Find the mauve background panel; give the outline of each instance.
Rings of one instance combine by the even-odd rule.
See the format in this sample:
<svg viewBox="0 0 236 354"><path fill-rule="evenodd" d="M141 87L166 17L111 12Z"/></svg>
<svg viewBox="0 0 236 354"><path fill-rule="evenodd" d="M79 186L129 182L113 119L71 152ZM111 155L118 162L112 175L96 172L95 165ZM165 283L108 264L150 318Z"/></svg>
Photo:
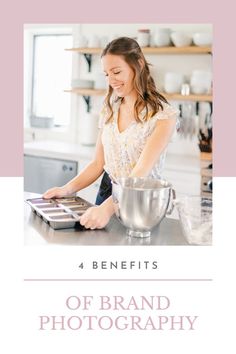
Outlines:
<svg viewBox="0 0 236 354"><path fill-rule="evenodd" d="M120 0L116 2L102 0L93 2L77 0L58 1L54 0L29 1L23 0L18 2L14 1L1 2L0 16L1 50L0 80L1 114L0 137L0 176L23 176L23 27L24 23L166 23L212 23L214 30L214 49L213 53L214 77L214 176L236 176L236 165L235 161L236 141L235 75L236 51L234 47L235 39L233 35L235 31L235 10L233 6L233 1L216 2L199 0L194 2L180 0L175 2L171 1L160 2L148 0L141 2Z"/></svg>

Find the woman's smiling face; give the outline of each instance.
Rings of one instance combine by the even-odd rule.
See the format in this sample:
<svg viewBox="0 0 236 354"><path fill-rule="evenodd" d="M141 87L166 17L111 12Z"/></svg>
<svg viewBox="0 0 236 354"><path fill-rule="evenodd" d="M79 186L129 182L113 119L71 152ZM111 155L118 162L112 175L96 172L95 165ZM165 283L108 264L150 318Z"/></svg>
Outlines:
<svg viewBox="0 0 236 354"><path fill-rule="evenodd" d="M134 73L132 69L125 61L122 56L109 54L102 57L102 63L103 69L108 81L108 83L113 89L119 97L124 97L131 94L134 89L133 81L134 77Z"/></svg>

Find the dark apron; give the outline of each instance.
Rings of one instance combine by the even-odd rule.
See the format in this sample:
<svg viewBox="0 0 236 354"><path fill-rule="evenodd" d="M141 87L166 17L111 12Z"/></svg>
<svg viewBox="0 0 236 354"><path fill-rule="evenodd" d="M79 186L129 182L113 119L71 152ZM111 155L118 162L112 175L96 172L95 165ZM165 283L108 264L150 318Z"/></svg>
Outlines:
<svg viewBox="0 0 236 354"><path fill-rule="evenodd" d="M97 195L95 204L98 205L102 204L106 199L112 195L112 185L111 180L108 175L107 172L104 172L103 178L102 178L98 193Z"/></svg>

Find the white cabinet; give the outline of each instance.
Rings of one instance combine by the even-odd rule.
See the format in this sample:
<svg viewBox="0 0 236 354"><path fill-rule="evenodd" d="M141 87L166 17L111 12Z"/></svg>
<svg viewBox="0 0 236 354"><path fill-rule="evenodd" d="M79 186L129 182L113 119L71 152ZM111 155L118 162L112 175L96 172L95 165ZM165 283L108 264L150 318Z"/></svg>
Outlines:
<svg viewBox="0 0 236 354"><path fill-rule="evenodd" d="M171 183L176 191L177 195L187 194L194 195L200 195L201 189L200 159L199 156L183 156L176 154L167 154L166 160L163 172L163 177Z"/></svg>
<svg viewBox="0 0 236 354"><path fill-rule="evenodd" d="M61 186L65 184L77 175L78 165L77 161L73 161L61 159L51 158L42 156L38 156L24 155L24 190L28 192L38 193L43 194L46 190L55 186Z"/></svg>
<svg viewBox="0 0 236 354"><path fill-rule="evenodd" d="M201 178L200 174L192 173L188 171L186 172L183 171L165 170L163 177L172 184L177 194L178 195L187 194L194 195L198 195L200 194Z"/></svg>
<svg viewBox="0 0 236 354"><path fill-rule="evenodd" d="M167 158L167 162L164 169L163 174L163 178L170 182L175 190L177 199L184 195L200 195L201 191L201 179L199 161L198 157L184 157L184 158L179 155L168 155ZM172 214L166 217L177 219L179 218L176 206L172 212Z"/></svg>
<svg viewBox="0 0 236 354"><path fill-rule="evenodd" d="M166 170L164 175L163 173L164 178L171 183L176 193L176 197L177 199L182 196L185 195L199 195L200 191L201 179L199 174L180 171L182 172L176 171L178 172L171 170ZM177 219L179 218L176 206L168 217L172 219Z"/></svg>

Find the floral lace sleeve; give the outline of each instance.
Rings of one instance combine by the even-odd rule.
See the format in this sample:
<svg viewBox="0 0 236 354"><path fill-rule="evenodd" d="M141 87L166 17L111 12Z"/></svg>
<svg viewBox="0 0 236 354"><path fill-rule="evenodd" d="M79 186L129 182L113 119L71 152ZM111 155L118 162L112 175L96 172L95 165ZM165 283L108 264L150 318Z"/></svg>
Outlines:
<svg viewBox="0 0 236 354"><path fill-rule="evenodd" d="M158 122L156 121L161 120L167 119L176 118L176 133L175 131L171 140L173 140L174 136L175 136L177 131L178 131L180 126L180 122L179 117L180 113L179 109L178 109L172 105L164 103L163 106L163 110L160 110L157 114L152 117L154 122Z"/></svg>
<svg viewBox="0 0 236 354"><path fill-rule="evenodd" d="M104 125L105 117L105 107L103 106L99 114L98 127L98 129L102 129Z"/></svg>
<svg viewBox="0 0 236 354"><path fill-rule="evenodd" d="M163 110L160 110L153 118L155 117L157 119L163 119L178 118L179 114L180 113L178 109L169 104L163 103Z"/></svg>
<svg viewBox="0 0 236 354"><path fill-rule="evenodd" d="M98 128L101 129L104 127L105 122L106 118L107 110L105 106L106 105L104 105L101 110L99 115Z"/></svg>

